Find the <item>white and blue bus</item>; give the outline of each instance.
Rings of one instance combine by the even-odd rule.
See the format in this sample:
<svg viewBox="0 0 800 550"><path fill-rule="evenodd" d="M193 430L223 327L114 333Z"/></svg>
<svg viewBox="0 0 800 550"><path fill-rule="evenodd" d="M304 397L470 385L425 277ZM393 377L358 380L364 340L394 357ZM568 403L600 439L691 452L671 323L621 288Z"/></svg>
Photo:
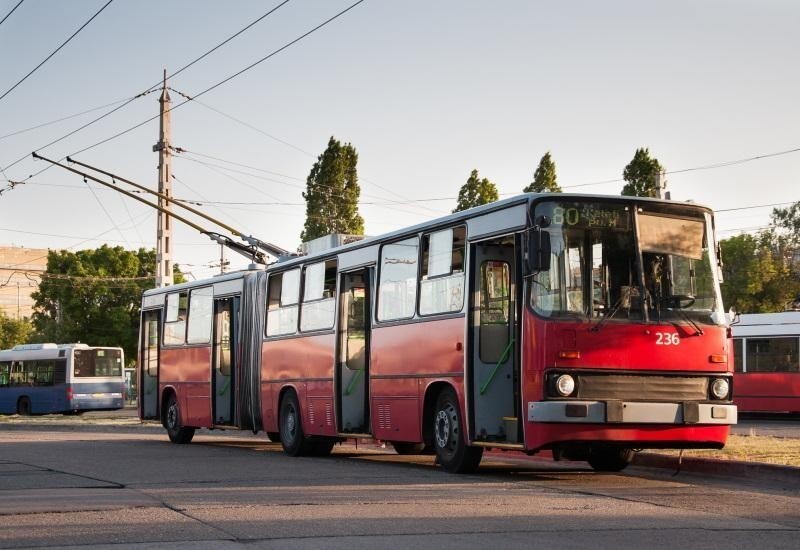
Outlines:
<svg viewBox="0 0 800 550"><path fill-rule="evenodd" d="M90 410L108 410L119 409L124 406L124 351L118 347L92 347L85 344L62 344L45 343L20 345L8 350L0 351L0 414L15 414L24 415L58 413L78 413Z"/></svg>

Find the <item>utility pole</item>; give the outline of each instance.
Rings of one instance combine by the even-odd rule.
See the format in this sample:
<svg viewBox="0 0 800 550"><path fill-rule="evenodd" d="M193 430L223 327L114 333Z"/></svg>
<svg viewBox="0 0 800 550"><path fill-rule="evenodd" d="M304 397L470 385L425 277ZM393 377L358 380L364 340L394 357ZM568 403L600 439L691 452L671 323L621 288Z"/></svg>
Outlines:
<svg viewBox="0 0 800 550"><path fill-rule="evenodd" d="M164 72L162 92L159 99L160 107L160 121L159 142L153 146L153 151L159 153L158 176L158 192L171 198L172 194L171 175L171 153L170 149L171 135L171 102L166 83L166 68ZM159 210L157 217L156 271L156 287L164 287L173 285L173 276L171 230L170 215ZM158 205L170 213L170 202L159 197Z"/></svg>
<svg viewBox="0 0 800 550"><path fill-rule="evenodd" d="M671 197L669 192L665 193L666 185L666 181L664 172L662 171L657 174L655 178L656 188L656 198L666 198L668 201Z"/></svg>

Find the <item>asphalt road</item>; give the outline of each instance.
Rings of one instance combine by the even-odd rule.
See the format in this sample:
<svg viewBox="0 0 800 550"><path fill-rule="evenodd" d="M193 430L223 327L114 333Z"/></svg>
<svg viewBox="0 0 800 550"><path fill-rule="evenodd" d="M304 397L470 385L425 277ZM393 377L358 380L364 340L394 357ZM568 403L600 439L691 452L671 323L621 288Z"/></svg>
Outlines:
<svg viewBox="0 0 800 550"><path fill-rule="evenodd" d="M170 445L159 426L140 426L123 417L95 424L83 418L44 417L31 421L0 422L0 548L44 547L137 548L310 548L434 548L438 550L493 547L594 548L796 548L800 539L800 480L730 479L682 473L672 478L669 472L631 467L623 474L596 474L580 463L557 463L496 457L486 458L478 475L458 476L441 471L429 456L403 457L377 447L338 446L331 458L289 458L280 453L280 447L262 437L236 433L201 432L190 446Z"/></svg>

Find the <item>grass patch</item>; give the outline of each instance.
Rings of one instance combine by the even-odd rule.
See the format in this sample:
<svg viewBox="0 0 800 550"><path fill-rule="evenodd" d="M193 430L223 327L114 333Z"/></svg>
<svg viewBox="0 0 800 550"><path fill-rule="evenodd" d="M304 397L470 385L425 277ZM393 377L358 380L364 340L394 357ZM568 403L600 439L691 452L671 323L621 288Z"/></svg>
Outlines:
<svg viewBox="0 0 800 550"><path fill-rule="evenodd" d="M725 448L718 450L685 450L683 456L688 457L713 458L775 464L800 467L800 439L753 435L730 435ZM649 451L661 454L677 455L679 451Z"/></svg>

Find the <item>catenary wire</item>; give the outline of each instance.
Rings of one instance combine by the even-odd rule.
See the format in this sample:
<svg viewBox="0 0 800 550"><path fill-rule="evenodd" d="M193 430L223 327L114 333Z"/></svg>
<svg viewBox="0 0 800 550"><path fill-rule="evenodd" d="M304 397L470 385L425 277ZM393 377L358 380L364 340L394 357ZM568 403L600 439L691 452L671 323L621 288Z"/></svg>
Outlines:
<svg viewBox="0 0 800 550"><path fill-rule="evenodd" d="M1 21L0 19L0 25L2 25L14 12L24 1L25 0L19 0L19 2L5 15Z"/></svg>
<svg viewBox="0 0 800 550"><path fill-rule="evenodd" d="M0 96L0 101L7 96L7 95L21 84L42 66L73 39L78 34L108 7L114 0L108 0L96 13L79 28L65 41L60 45L33 69L9 89Z"/></svg>

